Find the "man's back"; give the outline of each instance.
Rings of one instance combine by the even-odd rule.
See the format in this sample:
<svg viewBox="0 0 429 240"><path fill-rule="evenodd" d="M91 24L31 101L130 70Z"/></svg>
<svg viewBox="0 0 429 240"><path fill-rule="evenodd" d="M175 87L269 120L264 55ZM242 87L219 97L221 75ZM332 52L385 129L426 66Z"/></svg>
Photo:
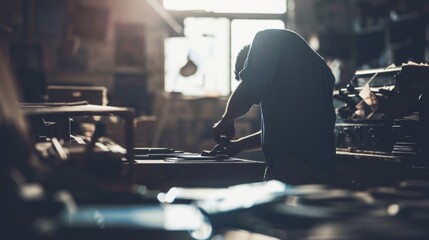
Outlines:
<svg viewBox="0 0 429 240"><path fill-rule="evenodd" d="M255 103L260 103L263 118L262 143L264 154L268 159L279 157L285 154L304 161L311 166L330 174L334 169L334 162L335 150L333 134L335 119L332 97L334 78L330 70L322 58L296 33L286 30L265 30L257 34L253 42L245 68L240 74L247 89L255 95Z"/></svg>

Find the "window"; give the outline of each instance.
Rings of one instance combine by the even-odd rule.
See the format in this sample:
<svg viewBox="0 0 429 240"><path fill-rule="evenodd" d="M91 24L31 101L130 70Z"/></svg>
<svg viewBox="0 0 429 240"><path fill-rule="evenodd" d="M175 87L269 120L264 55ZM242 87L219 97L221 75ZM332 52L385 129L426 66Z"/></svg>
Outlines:
<svg viewBox="0 0 429 240"><path fill-rule="evenodd" d="M184 37L175 37L166 39L165 44L165 92L179 92L191 96L225 96L235 89L238 83L234 78L234 69L236 55L243 46L251 43L255 34L261 30L269 28L285 28L284 22L286 6L286 0L168 0L164 0L164 7L169 10L184 11ZM213 13L204 16L201 11ZM180 74L186 72L190 74Z"/></svg>
<svg viewBox="0 0 429 240"><path fill-rule="evenodd" d="M169 10L186 11L201 11L219 13L278 13L282 14L286 12L286 0L164 0L164 7Z"/></svg>
<svg viewBox="0 0 429 240"><path fill-rule="evenodd" d="M185 18L185 37L170 38L165 41L165 90L168 92L180 92L187 95L205 96L210 95L225 95L229 94L229 87L225 80L229 78L229 69L224 63L229 63L229 21L224 18ZM180 74L182 68L186 68L185 64L189 64L190 60L196 67L195 73L189 76L184 76Z"/></svg>

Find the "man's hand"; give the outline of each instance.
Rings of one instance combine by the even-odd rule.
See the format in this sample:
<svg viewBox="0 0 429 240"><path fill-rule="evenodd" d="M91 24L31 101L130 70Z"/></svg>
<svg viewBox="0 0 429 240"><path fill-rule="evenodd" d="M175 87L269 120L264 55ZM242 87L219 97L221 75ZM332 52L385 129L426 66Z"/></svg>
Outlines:
<svg viewBox="0 0 429 240"><path fill-rule="evenodd" d="M227 137L220 137L220 140L218 144L214 146L214 148L210 151L206 151L205 154L209 155L225 154L229 156L234 156L243 151L246 151L260 149L261 145L261 131L258 131L258 132L251 134L236 140L229 140L225 138Z"/></svg>
<svg viewBox="0 0 429 240"><path fill-rule="evenodd" d="M214 124L212 131L212 135L215 141L222 144L222 139L223 135L227 139L229 140L233 138L235 134L235 130L234 123L229 124L225 124L224 121L220 120L220 121Z"/></svg>
<svg viewBox="0 0 429 240"><path fill-rule="evenodd" d="M240 141L238 140L236 141L229 141L228 143L224 144L219 144L215 145L213 149L208 153L208 155L225 154L231 157L236 155L242 151L243 149L243 147Z"/></svg>

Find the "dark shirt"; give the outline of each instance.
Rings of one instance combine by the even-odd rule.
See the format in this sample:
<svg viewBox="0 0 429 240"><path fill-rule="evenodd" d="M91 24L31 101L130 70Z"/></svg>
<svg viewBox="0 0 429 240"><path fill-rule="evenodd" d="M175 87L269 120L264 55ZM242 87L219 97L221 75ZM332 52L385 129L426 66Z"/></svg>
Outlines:
<svg viewBox="0 0 429 240"><path fill-rule="evenodd" d="M267 161L286 155L305 161L309 165L328 174L333 174L335 167L335 149L333 131L335 120L335 114L333 106L333 89L335 80L333 75L323 58L312 49L303 38L293 31L272 29L258 32L253 41L244 68L240 73L242 89L254 100L254 104L259 104L261 108L262 120L262 148Z"/></svg>

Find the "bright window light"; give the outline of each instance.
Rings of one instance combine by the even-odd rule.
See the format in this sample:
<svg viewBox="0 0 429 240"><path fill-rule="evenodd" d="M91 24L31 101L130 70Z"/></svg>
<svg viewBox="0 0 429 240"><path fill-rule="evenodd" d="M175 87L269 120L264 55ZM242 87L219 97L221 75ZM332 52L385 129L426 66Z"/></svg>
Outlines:
<svg viewBox="0 0 429 240"><path fill-rule="evenodd" d="M186 18L184 23L185 25L185 37L179 37L166 39L165 44L165 90L168 92L180 92L186 95L195 96L221 96L228 95L230 91L229 86L229 69L228 65L230 56L229 51L229 20L224 18ZM181 69L191 61L197 70L189 76L182 76Z"/></svg>
<svg viewBox="0 0 429 240"><path fill-rule="evenodd" d="M235 68L236 57L238 53L242 48L244 46L252 43L254 37L257 32L266 29L284 29L285 27L284 22L280 20L245 20L237 19L232 21L231 26L231 80L231 90L235 89L239 82L235 80L235 76L234 72Z"/></svg>
<svg viewBox="0 0 429 240"><path fill-rule="evenodd" d="M164 0L164 7L169 10L184 11L202 11L218 13L266 13L279 14L287 12L287 0Z"/></svg>
<svg viewBox="0 0 429 240"><path fill-rule="evenodd" d="M210 8L212 0L164 0L163 3L165 9L170 10L183 11L187 11L200 10L208 12L212 10Z"/></svg>

